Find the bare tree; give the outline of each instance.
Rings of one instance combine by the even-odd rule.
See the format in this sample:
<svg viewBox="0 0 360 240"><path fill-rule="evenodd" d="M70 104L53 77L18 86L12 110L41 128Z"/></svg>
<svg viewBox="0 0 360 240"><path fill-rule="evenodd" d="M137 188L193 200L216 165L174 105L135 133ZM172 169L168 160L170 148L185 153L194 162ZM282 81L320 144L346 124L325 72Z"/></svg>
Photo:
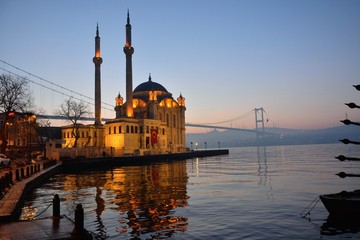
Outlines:
<svg viewBox="0 0 360 240"><path fill-rule="evenodd" d="M59 109L56 112L57 115L63 116L67 118L72 124L72 135L75 139L73 147L77 147L77 142L80 136L79 129L81 125L77 122L83 117L90 115L89 106L87 105L83 102L77 102L72 98L68 98L70 99L65 100L63 104L61 104Z"/></svg>
<svg viewBox="0 0 360 240"><path fill-rule="evenodd" d="M27 79L22 77L15 77L9 74L0 74L0 113L3 117L2 121L0 121L0 133L1 147L0 152L4 154L8 143L6 136L6 125L9 118L9 114L12 112L28 112L33 106L33 98L31 92L29 88Z"/></svg>

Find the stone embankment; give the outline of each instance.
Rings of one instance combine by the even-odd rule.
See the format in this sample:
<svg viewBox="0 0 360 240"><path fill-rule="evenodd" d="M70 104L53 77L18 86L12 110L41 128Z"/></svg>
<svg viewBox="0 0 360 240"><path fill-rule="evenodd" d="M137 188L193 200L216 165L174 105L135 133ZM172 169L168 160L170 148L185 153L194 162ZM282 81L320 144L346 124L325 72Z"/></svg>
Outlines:
<svg viewBox="0 0 360 240"><path fill-rule="evenodd" d="M73 169L76 168L80 168L85 169L89 167L99 167L97 166L105 167L120 166L139 165L152 163L157 162L161 162L181 160L189 159L194 158L198 158L210 156L226 155L230 154L228 149L219 149L217 150L204 150L190 151L182 153L171 153L163 154L145 155L133 156L135 155L117 157L113 156L108 156L97 158L87 158L77 157L76 159L66 158L62 159L63 164L64 168L69 168Z"/></svg>
<svg viewBox="0 0 360 240"><path fill-rule="evenodd" d="M61 164L54 161L43 161L43 162L32 164L25 164L18 166L12 166L8 169L2 169L0 177L0 221L6 221L17 220L21 212L21 207L24 199L27 195L30 192L37 186L42 183L44 179L48 178L58 171Z"/></svg>

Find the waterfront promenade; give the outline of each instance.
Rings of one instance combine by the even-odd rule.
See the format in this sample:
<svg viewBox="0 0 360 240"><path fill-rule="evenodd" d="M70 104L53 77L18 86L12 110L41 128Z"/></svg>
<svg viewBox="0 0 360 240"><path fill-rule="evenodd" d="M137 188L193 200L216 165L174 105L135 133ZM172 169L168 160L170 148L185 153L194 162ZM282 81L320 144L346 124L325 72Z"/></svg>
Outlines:
<svg viewBox="0 0 360 240"><path fill-rule="evenodd" d="M35 188L45 180L64 168L77 166L83 168L90 168L94 166L113 166L145 164L162 161L169 161L182 160L197 157L203 157L229 154L229 150L212 150L192 151L183 153L155 155L139 156L111 157L88 159L69 159L55 163L55 165L49 166L43 162L39 164L39 170L31 175L27 175L21 179L13 179L13 183L7 189L0 201L0 240L7 239L66 239L75 238L70 235L74 228L74 221L64 216L56 221L53 221L52 217L48 217L31 221L18 221L23 203L26 196ZM2 171L0 174L5 175Z"/></svg>

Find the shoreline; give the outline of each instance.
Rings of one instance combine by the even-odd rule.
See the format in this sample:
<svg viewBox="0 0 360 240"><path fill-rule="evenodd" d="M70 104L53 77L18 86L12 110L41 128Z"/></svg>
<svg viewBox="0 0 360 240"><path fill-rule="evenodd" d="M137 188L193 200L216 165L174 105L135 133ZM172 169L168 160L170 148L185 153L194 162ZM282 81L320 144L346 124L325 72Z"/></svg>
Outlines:
<svg viewBox="0 0 360 240"><path fill-rule="evenodd" d="M12 185L0 200L0 222L5 222L17 221L21 213L21 208L26 197L32 191L45 180L62 170L78 168L82 168L83 169L100 166L105 167L119 166L140 165L162 162L184 160L199 157L216 156L229 154L229 149L219 149L217 150L206 150L192 151L181 153L175 153L151 155L133 156L110 157L94 158L83 158L79 157L75 159L63 159L55 165L42 170L26 178L16 182Z"/></svg>

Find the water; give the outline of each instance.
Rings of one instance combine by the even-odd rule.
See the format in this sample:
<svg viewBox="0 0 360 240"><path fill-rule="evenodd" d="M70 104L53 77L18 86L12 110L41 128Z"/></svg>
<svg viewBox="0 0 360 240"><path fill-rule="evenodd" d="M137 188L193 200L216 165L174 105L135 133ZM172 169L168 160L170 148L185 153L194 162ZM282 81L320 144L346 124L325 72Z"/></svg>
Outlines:
<svg viewBox="0 0 360 240"><path fill-rule="evenodd" d="M211 157L166 163L158 163L145 166L129 166L103 170L59 174L35 190L24 206L38 208L41 213L51 202L54 194L59 194L61 201L61 213L73 218L76 204L82 203L85 213L85 227L102 238L111 239L290 239L360 239L360 224L353 226L334 224L327 220L328 214L321 202L316 205L306 219L299 215L319 194L359 189L359 178L340 178L334 174L343 171L347 173L360 173L360 163L339 161L333 158L341 154L349 156L360 156L360 147L334 144L331 145L319 145L233 148L228 156ZM53 213L51 207L40 216L49 216Z"/></svg>

